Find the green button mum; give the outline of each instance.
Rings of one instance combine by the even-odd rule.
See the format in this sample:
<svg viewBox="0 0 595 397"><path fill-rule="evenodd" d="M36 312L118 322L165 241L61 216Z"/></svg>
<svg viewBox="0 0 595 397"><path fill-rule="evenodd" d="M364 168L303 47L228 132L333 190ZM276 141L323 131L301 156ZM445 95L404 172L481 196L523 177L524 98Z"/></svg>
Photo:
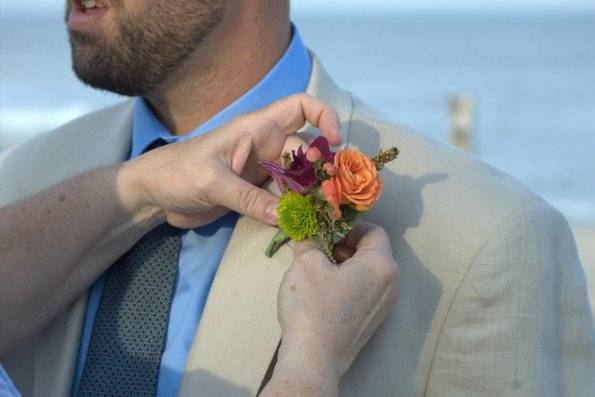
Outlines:
<svg viewBox="0 0 595 397"><path fill-rule="evenodd" d="M278 210L278 224L280 229L290 238L297 241L316 235L318 231L318 226L316 218L316 211L311 196L303 196L295 192L289 191L280 199Z"/></svg>

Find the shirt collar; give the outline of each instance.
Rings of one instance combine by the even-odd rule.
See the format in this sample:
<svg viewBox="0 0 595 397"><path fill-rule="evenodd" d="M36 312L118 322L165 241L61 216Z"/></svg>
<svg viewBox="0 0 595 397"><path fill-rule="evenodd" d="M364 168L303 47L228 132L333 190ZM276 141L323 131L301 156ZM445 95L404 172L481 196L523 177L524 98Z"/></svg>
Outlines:
<svg viewBox="0 0 595 397"><path fill-rule="evenodd" d="M191 139L231 121L236 116L263 108L274 101L286 96L305 91L309 82L311 71L311 61L307 50L304 45L297 29L292 24L292 38L286 51L264 78L243 95L204 123L199 126L188 134L181 136L172 135L153 113L145 99L139 97L135 98L132 134L132 145L130 159L138 156L154 141L161 138L169 143Z"/></svg>

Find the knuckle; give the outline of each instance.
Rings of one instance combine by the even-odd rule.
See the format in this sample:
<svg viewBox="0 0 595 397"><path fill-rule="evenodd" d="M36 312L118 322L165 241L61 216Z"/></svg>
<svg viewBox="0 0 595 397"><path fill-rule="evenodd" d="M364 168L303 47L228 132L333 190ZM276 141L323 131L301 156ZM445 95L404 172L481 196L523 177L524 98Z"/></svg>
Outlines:
<svg viewBox="0 0 595 397"><path fill-rule="evenodd" d="M299 253L295 255L294 259L294 263L298 266L303 266L310 261L313 256L313 252L312 250L308 250Z"/></svg>
<svg viewBox="0 0 595 397"><path fill-rule="evenodd" d="M253 121L254 117L251 113L243 115L237 116L232 120L232 122L237 135L250 135L254 134L255 130Z"/></svg>
<svg viewBox="0 0 595 397"><path fill-rule="evenodd" d="M307 100L312 97L308 94L304 93L298 93L288 97L288 101L289 100L293 102L297 102L299 103L305 100Z"/></svg>
<svg viewBox="0 0 595 397"><path fill-rule="evenodd" d="M302 99L307 98L311 98L313 97L309 94L304 92L299 92L301 93L296 93L295 95L296 97Z"/></svg>
<svg viewBox="0 0 595 397"><path fill-rule="evenodd" d="M252 212L257 210L261 206L260 193L257 187L253 186L245 189L240 193L240 206L248 212Z"/></svg>
<svg viewBox="0 0 595 397"><path fill-rule="evenodd" d="M226 128L226 132L228 135L232 135L236 137L249 136L254 135L258 128L259 111L255 111L253 112L247 113L240 115L235 116L226 126L221 128Z"/></svg>
<svg viewBox="0 0 595 397"><path fill-rule="evenodd" d="M399 277L399 272L398 268L394 262L390 261L386 261L381 264L379 271L379 275L381 280L384 285L389 286L393 286L397 284Z"/></svg>
<svg viewBox="0 0 595 397"><path fill-rule="evenodd" d="M339 117L338 113L334 108L329 105L325 105L325 111L326 111L335 118L339 119Z"/></svg>
<svg viewBox="0 0 595 397"><path fill-rule="evenodd" d="M320 266L323 254L321 252L314 250L307 250L296 255L294 259L294 264L298 267L302 269L307 271L311 271L319 266Z"/></svg>
<svg viewBox="0 0 595 397"><path fill-rule="evenodd" d="M290 108L290 109L294 107L298 102L297 97L298 93L278 100L271 105L272 108L276 108L280 110L283 109Z"/></svg>
<svg viewBox="0 0 595 397"><path fill-rule="evenodd" d="M370 224L370 231L373 235L374 237L377 241L381 241L386 243L390 241L388 234L385 229L380 226L376 225Z"/></svg>
<svg viewBox="0 0 595 397"><path fill-rule="evenodd" d="M285 98L282 103L283 103L283 105L288 107L288 108L297 110L302 108L303 104L312 101L313 97L308 94L304 93L298 93Z"/></svg>

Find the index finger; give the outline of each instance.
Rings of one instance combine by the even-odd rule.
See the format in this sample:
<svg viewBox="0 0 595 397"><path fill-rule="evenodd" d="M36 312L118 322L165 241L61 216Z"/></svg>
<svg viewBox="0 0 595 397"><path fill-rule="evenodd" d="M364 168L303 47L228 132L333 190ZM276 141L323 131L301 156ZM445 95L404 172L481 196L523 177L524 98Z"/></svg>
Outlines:
<svg viewBox="0 0 595 397"><path fill-rule="evenodd" d="M299 129L304 126L307 122L319 128L321 135L325 137L331 145L337 145L341 144L341 136L339 119L337 113L333 108L321 101L307 94L296 94L274 102L263 109L246 116L248 122L252 124L252 130L258 130L264 127L270 131L277 131L287 135L292 135ZM267 139L259 134L255 139Z"/></svg>

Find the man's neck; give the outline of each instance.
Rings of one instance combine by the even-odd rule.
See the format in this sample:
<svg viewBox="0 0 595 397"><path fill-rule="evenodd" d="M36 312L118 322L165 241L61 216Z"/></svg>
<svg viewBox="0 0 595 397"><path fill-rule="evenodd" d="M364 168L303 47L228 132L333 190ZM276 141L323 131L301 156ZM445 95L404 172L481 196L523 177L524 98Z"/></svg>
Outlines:
<svg viewBox="0 0 595 397"><path fill-rule="evenodd" d="M268 15L260 10L252 10L252 16L245 10L233 13L228 13L217 27L199 45L192 58L188 60L179 72L146 98L156 115L172 134L183 135L190 132L240 97L261 80L280 58L290 42L291 29L287 13L282 10L276 10L272 16L270 10Z"/></svg>

